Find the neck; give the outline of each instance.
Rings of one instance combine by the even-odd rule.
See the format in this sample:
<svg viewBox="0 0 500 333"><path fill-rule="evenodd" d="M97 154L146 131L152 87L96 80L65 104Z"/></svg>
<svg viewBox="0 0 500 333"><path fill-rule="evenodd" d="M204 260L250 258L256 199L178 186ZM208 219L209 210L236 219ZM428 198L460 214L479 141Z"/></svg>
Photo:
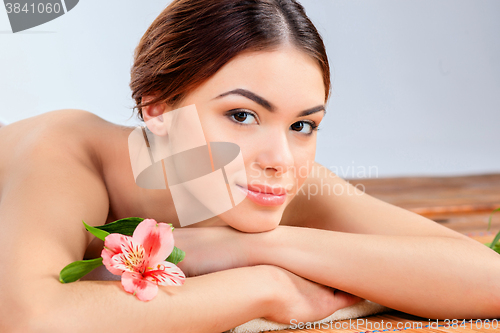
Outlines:
<svg viewBox="0 0 500 333"><path fill-rule="evenodd" d="M181 227L179 221L175 208L171 193L169 188L163 189L145 189L138 186L135 182L133 175L128 147L128 140L130 133L136 128L116 125L106 136L106 144L97 145L98 153L101 161L102 175L106 184L110 201L110 209L108 222L114 221L126 217L133 217L152 218L160 222L166 222L171 223L175 227ZM217 216L185 227L203 227L228 225Z"/></svg>
<svg viewBox="0 0 500 333"><path fill-rule="evenodd" d="M130 127L115 125L106 135L106 144L96 144L97 154L100 160L102 176L106 185L110 202L109 213L109 219L112 221L127 217L133 217L152 218L160 222L166 222L171 223L175 226L180 225L177 217L169 188L162 190L152 190L139 187L135 182L131 166L130 157L128 147L128 139L129 135L135 127Z"/></svg>

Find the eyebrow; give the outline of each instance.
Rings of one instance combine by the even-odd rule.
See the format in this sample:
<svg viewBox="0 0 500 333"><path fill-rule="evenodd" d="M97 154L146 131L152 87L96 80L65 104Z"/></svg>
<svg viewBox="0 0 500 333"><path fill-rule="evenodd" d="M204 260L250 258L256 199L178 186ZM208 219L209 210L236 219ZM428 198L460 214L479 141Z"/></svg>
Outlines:
<svg viewBox="0 0 500 333"><path fill-rule="evenodd" d="M212 99L218 99L223 97L229 95L233 94L240 95L249 99L260 105L270 112L276 112L276 107L271 103L262 97L246 89L238 88L221 94ZM323 110L326 115L326 110L324 105L319 105L302 111L296 116L301 117L306 116Z"/></svg>

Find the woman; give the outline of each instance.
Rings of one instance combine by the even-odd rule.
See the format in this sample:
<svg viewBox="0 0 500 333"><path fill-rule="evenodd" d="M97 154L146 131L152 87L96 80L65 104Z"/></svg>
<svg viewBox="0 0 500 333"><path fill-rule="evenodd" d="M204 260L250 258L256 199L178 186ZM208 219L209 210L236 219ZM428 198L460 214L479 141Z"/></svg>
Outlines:
<svg viewBox="0 0 500 333"><path fill-rule="evenodd" d="M164 113L195 104L206 142L233 142L241 148L249 185L241 190L248 196L231 210L187 227L180 227L170 190L150 190L139 187L133 180L127 139L134 128L113 124L83 110L57 110L0 128L0 224L0 261L4 267L0 275L1 296L0 327L1 332L115 331L220 332L261 316L279 322L318 320L364 298L409 313L430 318L483 318L500 316L499 255L483 245L420 216L370 197L314 162L317 127L323 118L330 91L330 77L327 57L321 37L295 0L175 0L162 12L145 33L136 50L130 85L140 118L152 125ZM186 258L179 266L190 276L182 287L163 287L155 299L144 304L123 291L118 281L81 281L64 285L58 282L58 272L70 262L99 256L103 245L82 228L81 220L95 226L132 215L173 223L176 246L186 251Z"/></svg>

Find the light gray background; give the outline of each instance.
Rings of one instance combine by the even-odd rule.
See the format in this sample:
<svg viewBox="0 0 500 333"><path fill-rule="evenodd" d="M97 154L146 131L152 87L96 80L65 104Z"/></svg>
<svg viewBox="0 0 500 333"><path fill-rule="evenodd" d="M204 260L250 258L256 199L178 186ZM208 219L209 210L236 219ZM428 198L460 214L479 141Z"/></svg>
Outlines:
<svg viewBox="0 0 500 333"><path fill-rule="evenodd" d="M307 12L324 38L332 69L333 95L327 108L329 113L320 127L316 160L345 178L420 175L455 175L500 172L500 0L424 0L416 1L386 0L343 1L329 0L301 0ZM76 108L88 110L112 122L130 125L139 123L131 115L133 105L128 84L133 51L143 33L154 19L170 1L82 0L73 10L49 23L12 35L5 8L0 8L0 122L9 123L55 109Z"/></svg>

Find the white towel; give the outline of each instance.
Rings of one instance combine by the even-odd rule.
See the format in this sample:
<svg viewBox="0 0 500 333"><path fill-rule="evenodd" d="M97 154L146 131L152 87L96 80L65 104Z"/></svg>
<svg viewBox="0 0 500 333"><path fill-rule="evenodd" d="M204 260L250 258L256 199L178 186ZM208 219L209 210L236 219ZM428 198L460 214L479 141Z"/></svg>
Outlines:
<svg viewBox="0 0 500 333"><path fill-rule="evenodd" d="M391 311L391 309L371 301L367 300L363 300L351 306L337 310L331 315L321 320L311 323L311 327L315 323L320 323L350 319L362 317L384 312ZM281 330L291 328L298 328L290 324L283 324L274 322L259 318L250 321L225 332L228 333L255 333L265 331ZM293 324L298 324L297 322L293 322ZM316 328L321 327L317 325ZM304 323L305 328L306 323Z"/></svg>

